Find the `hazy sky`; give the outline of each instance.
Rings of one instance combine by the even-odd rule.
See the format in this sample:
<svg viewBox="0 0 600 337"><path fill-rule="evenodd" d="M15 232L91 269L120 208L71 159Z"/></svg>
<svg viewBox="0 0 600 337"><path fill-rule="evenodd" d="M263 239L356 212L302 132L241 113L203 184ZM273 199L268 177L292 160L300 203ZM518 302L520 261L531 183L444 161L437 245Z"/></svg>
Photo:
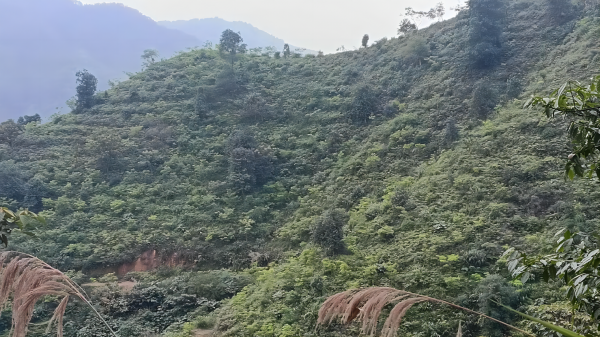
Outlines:
<svg viewBox="0 0 600 337"><path fill-rule="evenodd" d="M85 4L108 2L119 2L136 9L155 20L182 20L217 17L230 21L245 21L291 44L315 50L330 52L343 45L348 49L359 46L363 34L369 34L372 42L382 38L396 36L396 31L405 7L412 7L416 10L428 10L441 0L299 0L115 0L111 1L93 0L79 0ZM448 8L455 6L465 0L443 0L446 7L446 16L451 17L456 13Z"/></svg>

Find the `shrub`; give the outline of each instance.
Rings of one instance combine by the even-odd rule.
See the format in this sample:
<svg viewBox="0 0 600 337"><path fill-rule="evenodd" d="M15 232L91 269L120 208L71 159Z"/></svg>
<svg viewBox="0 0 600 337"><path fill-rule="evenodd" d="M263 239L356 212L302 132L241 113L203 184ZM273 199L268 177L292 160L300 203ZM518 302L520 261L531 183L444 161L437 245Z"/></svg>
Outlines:
<svg viewBox="0 0 600 337"><path fill-rule="evenodd" d="M430 49L426 42L425 38L419 37L415 37L409 41L407 47L407 55L405 58L406 62L410 64L417 64L421 65L422 60L430 55Z"/></svg>
<svg viewBox="0 0 600 337"><path fill-rule="evenodd" d="M470 109L472 113L481 118L486 118L494 108L497 103L497 96L496 92L490 85L487 81L482 80L477 82L474 86L472 97L470 104Z"/></svg>
<svg viewBox="0 0 600 337"><path fill-rule="evenodd" d="M343 228L347 221L347 215L345 211L341 209L335 209L331 210L327 210L316 220L312 236L313 242L322 247L327 255L335 255L343 252L345 248L343 241Z"/></svg>
<svg viewBox="0 0 600 337"><path fill-rule="evenodd" d="M348 114L349 119L354 123L359 124L367 124L372 113L376 112L377 105L377 101L373 91L369 86L363 85L357 89Z"/></svg>
<svg viewBox="0 0 600 337"><path fill-rule="evenodd" d="M260 94L256 93L250 93L243 98L242 105L242 109L240 115L244 118L249 120L256 121L263 120L267 112L267 107L265 101Z"/></svg>
<svg viewBox="0 0 600 337"><path fill-rule="evenodd" d="M518 307L520 300L519 295L515 288L509 284L501 275L489 275L479 283L475 291L478 296L477 302L478 302L479 311L494 318L504 322L511 322L512 315L506 310L492 302L492 300L501 303L510 307ZM504 336L508 330L506 327L494 322L485 321L483 325L483 330L486 336L497 337Z"/></svg>

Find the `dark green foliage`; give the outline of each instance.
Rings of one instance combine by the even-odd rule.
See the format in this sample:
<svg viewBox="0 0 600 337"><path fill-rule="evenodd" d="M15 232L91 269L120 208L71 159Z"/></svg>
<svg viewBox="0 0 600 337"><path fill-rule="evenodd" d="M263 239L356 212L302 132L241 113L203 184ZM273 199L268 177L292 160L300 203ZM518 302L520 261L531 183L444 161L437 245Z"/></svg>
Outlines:
<svg viewBox="0 0 600 337"><path fill-rule="evenodd" d="M348 220L348 216L344 210L340 209L326 210L315 222L313 231L312 232L312 238L313 242L322 247L326 254L331 256L342 253L345 247L343 241L344 236L343 229Z"/></svg>
<svg viewBox="0 0 600 337"><path fill-rule="evenodd" d="M565 166L565 174L572 179L576 176L582 177L585 175L590 178L595 174L600 179L600 159L599 154L600 135L597 131L600 124L598 116L600 109L600 94L597 90L600 86L600 74L591 79L590 85L584 85L576 81L570 81L565 83L559 88L555 90L547 97L533 96L525 105L529 107L542 106L548 118L554 118L557 114L572 118L568 130L569 136L573 145L572 151Z"/></svg>
<svg viewBox="0 0 600 337"><path fill-rule="evenodd" d="M244 97L241 103L241 108L240 115L245 119L254 122L262 121L266 117L268 112L267 109L266 102L260 94L256 93L250 93Z"/></svg>
<svg viewBox="0 0 600 337"><path fill-rule="evenodd" d="M600 329L600 318L598 314L600 310L600 304L598 300L598 291L600 287L600 259L598 238L582 232L575 232L565 229L554 236L559 238L554 246L554 252L550 254L541 256L530 256L513 248L509 249L505 253L508 257L508 268L513 277L518 278L525 283L537 275L541 274L541 279L545 282L557 281L566 287L566 295L573 308L586 313L589 318L589 322L583 322L575 330L581 333L590 333L588 326L590 321L598 329Z"/></svg>
<svg viewBox="0 0 600 337"><path fill-rule="evenodd" d="M401 35L407 35L415 31L417 31L417 25L410 20L406 18L401 21L401 22L398 29L398 34Z"/></svg>
<svg viewBox="0 0 600 337"><path fill-rule="evenodd" d="M229 29L222 32L219 44L219 50L230 55L232 67L233 68L234 57L238 53L246 53L246 45L240 43L244 41L243 40L239 32L236 33Z"/></svg>
<svg viewBox="0 0 600 337"><path fill-rule="evenodd" d="M22 126L16 123L11 119L7 120L7 121L0 123L0 144L12 145L15 140L23 131Z"/></svg>
<svg viewBox="0 0 600 337"><path fill-rule="evenodd" d="M205 118L210 109L210 106L207 100L206 94L204 88L198 88L198 89L195 100L194 105L195 112L198 118Z"/></svg>
<svg viewBox="0 0 600 337"><path fill-rule="evenodd" d="M515 77L514 77L507 79L505 94L507 99L511 99L519 97L519 96L522 92L523 88L523 84L521 80Z"/></svg>
<svg viewBox="0 0 600 337"><path fill-rule="evenodd" d="M426 42L426 40L420 37L415 37L409 41L407 48L408 54L406 58L407 63L415 65L421 65L423 59L430 55L430 49Z"/></svg>
<svg viewBox="0 0 600 337"><path fill-rule="evenodd" d="M369 36L368 34L365 34L362 39L361 44L362 47L365 48L368 46Z"/></svg>
<svg viewBox="0 0 600 337"><path fill-rule="evenodd" d="M490 275L481 281L475 290L475 294L478 294L477 302L478 304L478 311L504 322L512 323L513 319L513 315L493 302L494 301L501 303L510 307L517 307L521 300L521 296L514 287L509 284L505 278L499 275ZM483 331L486 336L495 337L502 337L508 332L508 328L492 321L485 321L483 325Z"/></svg>
<svg viewBox="0 0 600 337"><path fill-rule="evenodd" d="M245 130L236 130L231 135L228 140L228 148L230 152L237 148L254 149L257 145L256 141L253 135L249 132Z"/></svg>
<svg viewBox="0 0 600 337"><path fill-rule="evenodd" d="M290 49L289 44L285 43L287 44L284 44L283 51L283 57L286 58L290 57L291 53Z"/></svg>
<svg viewBox="0 0 600 337"><path fill-rule="evenodd" d="M356 124L363 125L369 123L369 117L377 111L377 98L374 92L369 85L363 85L357 89L353 96L354 96L352 103L348 112L348 116L351 121Z"/></svg>
<svg viewBox="0 0 600 337"><path fill-rule="evenodd" d="M551 24L556 25L560 25L573 18L575 10L575 6L573 5L571 1L561 0L546 0L547 6L547 11L546 15Z"/></svg>
<svg viewBox="0 0 600 337"><path fill-rule="evenodd" d="M207 313L215 310L218 306L217 302L181 291L181 285L176 285L172 288L168 288L161 285L151 285L145 284L137 287L129 293L124 293L107 288L96 290L92 293L92 300L102 304L99 311L118 332L119 336L128 337L136 337L152 333L160 334L173 324L185 322L191 320L190 314L197 310ZM88 310L81 310L79 303L74 303L67 308L67 316L80 318L65 326L65 336L104 336L104 330L100 322L93 317L86 316Z"/></svg>
<svg viewBox="0 0 600 337"><path fill-rule="evenodd" d="M504 16L504 0L469 0L469 50L471 62L474 66L481 68L489 68L498 64L502 55L502 23Z"/></svg>
<svg viewBox="0 0 600 337"><path fill-rule="evenodd" d="M444 129L444 140L447 145L451 144L459 139L459 131L456 125L456 121L455 119L451 117L446 121L446 125Z"/></svg>
<svg viewBox="0 0 600 337"><path fill-rule="evenodd" d="M199 297L203 297L211 300L220 301L231 297L236 294L252 281L247 276L235 274L231 272L221 270L219 271L198 272L189 276L185 283L188 292L194 294Z"/></svg>
<svg viewBox="0 0 600 337"><path fill-rule="evenodd" d="M480 118L486 118L493 110L497 103L497 93L495 89L490 85L489 81L485 80L480 80L474 84L473 88L473 92L469 108L472 114Z"/></svg>
<svg viewBox="0 0 600 337"><path fill-rule="evenodd" d="M77 99L75 112L81 113L86 109L91 108L94 104L94 95L96 91L97 82L97 78L85 69L82 71L78 71L76 74L77 80L76 95L76 99Z"/></svg>
<svg viewBox="0 0 600 337"><path fill-rule="evenodd" d="M228 181L236 192L243 195L263 186L273 175L273 165L270 157L262 154L259 150L255 148L256 144L254 138L248 133L244 131L235 131L229 139L229 172Z"/></svg>
<svg viewBox="0 0 600 337"><path fill-rule="evenodd" d="M226 68L217 75L215 88L217 93L222 96L225 95L233 95L238 93L241 89L240 85L238 84L238 80L235 73L232 69Z"/></svg>
<svg viewBox="0 0 600 337"><path fill-rule="evenodd" d="M48 196L48 192L46 187L40 179L35 178L31 178L17 165L12 161L0 162L0 200L3 198L15 201L20 207L29 209L34 212L40 212L42 209L42 198Z"/></svg>
<svg viewBox="0 0 600 337"><path fill-rule="evenodd" d="M25 125L32 122L41 122L41 118L39 114L29 116L27 115L19 117L18 121L16 122L20 125Z"/></svg>

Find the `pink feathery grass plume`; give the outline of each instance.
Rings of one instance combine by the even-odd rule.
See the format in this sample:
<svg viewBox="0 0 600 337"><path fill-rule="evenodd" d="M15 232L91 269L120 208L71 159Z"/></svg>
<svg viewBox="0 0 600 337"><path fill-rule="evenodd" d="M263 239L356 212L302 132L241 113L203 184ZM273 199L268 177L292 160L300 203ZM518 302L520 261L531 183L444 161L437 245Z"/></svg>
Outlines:
<svg viewBox="0 0 600 337"><path fill-rule="evenodd" d="M412 306L424 302L437 303L447 305L457 309L489 319L530 336L534 335L486 315L442 300L388 287L372 287L361 289L349 290L330 296L319 309L317 325L327 325L338 319L346 325L356 320L362 323L361 334L373 336L377 333L377 324L384 307L389 304L395 304L384 323L381 332L381 337L395 337L403 319ZM462 330L460 326L458 336L462 336Z"/></svg>
<svg viewBox="0 0 600 337"><path fill-rule="evenodd" d="M96 314L106 325L115 337L116 335L104 320L88 301L80 287L61 272L35 257L15 252L7 251L0 253L0 309L7 308L12 294L12 324L9 337L25 337L31 320L36 302L43 296L51 295L63 297L48 325L48 331L54 322L57 322L57 337L63 337L63 318L70 295L79 298L91 307Z"/></svg>

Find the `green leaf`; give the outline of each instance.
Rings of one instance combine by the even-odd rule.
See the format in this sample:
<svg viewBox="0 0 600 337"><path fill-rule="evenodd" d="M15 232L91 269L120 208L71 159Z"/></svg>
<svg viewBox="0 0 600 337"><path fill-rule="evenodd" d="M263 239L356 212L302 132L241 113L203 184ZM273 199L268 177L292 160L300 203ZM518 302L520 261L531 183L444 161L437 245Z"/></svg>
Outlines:
<svg viewBox="0 0 600 337"><path fill-rule="evenodd" d="M550 277L550 274L548 268L544 268L543 275L543 280L546 282L548 282Z"/></svg>
<svg viewBox="0 0 600 337"><path fill-rule="evenodd" d="M574 170L572 168L568 168L567 170L567 174L570 180L574 180L575 174Z"/></svg>

